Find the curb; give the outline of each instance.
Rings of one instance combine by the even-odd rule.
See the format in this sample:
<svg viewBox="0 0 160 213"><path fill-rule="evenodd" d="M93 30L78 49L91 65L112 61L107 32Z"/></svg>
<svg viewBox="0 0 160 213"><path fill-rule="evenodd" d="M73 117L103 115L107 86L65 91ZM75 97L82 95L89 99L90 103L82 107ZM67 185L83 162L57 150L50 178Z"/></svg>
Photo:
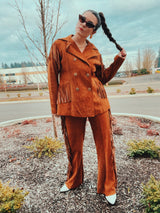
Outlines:
<svg viewBox="0 0 160 213"><path fill-rule="evenodd" d="M35 120L45 118L49 118L52 116L50 115L46 115L44 116L37 116L24 118L11 120L6 121L2 122L0 122L0 127L4 127L17 124L22 122L26 120L33 120L37 119Z"/></svg>
<svg viewBox="0 0 160 213"><path fill-rule="evenodd" d="M154 122L156 122L160 123L160 117L146 115L138 114L123 113L112 113L112 115L121 116L131 117L144 118L150 120Z"/></svg>
<svg viewBox="0 0 160 213"><path fill-rule="evenodd" d="M16 101L8 101L0 102L0 104L15 104L28 103L32 103L43 102L47 102L50 100L48 99L40 99L38 100L30 100Z"/></svg>
<svg viewBox="0 0 160 213"><path fill-rule="evenodd" d="M145 94L141 93L143 94L137 94L129 95L131 94L125 95L108 95L108 98L126 98L130 97L128 98L133 97L137 97L135 98L140 97L153 96L160 96L160 93L146 93L148 94L144 93Z"/></svg>
<svg viewBox="0 0 160 213"><path fill-rule="evenodd" d="M4 127L17 124L23 122L25 120L32 120L45 118L49 118L52 116L50 115L46 115L44 116L40 116L30 117L18 119L6 121L4 122L0 122L0 127ZM160 117L151 116L147 115L136 114L124 113L112 113L112 115L118 116L133 117L144 118L150 120L154 122L156 122L160 123Z"/></svg>

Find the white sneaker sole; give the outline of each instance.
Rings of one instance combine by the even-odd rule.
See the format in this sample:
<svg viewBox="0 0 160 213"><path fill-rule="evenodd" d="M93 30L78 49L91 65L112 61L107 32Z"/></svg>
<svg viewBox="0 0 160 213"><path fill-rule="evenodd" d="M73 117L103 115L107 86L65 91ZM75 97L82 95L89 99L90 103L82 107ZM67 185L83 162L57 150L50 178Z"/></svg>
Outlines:
<svg viewBox="0 0 160 213"><path fill-rule="evenodd" d="M61 187L60 192L66 192L70 190L66 185L67 184L65 184Z"/></svg>
<svg viewBox="0 0 160 213"><path fill-rule="evenodd" d="M116 194L110 196L106 196L107 201L112 205L114 205L116 201Z"/></svg>

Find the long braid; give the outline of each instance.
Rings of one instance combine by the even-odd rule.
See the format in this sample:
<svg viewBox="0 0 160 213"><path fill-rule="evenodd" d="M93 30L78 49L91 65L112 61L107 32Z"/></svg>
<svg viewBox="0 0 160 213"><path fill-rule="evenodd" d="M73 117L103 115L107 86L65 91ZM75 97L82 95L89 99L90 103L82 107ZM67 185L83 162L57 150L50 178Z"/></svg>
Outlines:
<svg viewBox="0 0 160 213"><path fill-rule="evenodd" d="M117 43L115 39L113 38L111 33L108 27L107 26L106 21L105 23L105 18L102 12L100 12L99 15L101 19L101 23L103 31L104 31L105 35L107 35L107 36L111 42L113 42L116 46L116 47L120 52L122 49L122 47L118 44Z"/></svg>

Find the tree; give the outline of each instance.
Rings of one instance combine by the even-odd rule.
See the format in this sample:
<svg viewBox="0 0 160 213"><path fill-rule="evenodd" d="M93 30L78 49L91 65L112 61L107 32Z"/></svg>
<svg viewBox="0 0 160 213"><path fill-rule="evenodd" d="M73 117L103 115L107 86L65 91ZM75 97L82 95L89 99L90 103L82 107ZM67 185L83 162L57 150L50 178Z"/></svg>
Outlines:
<svg viewBox="0 0 160 213"><path fill-rule="evenodd" d="M60 30L64 24L65 23L59 24L60 12L61 4L61 0L36 0L32 2L36 4L36 11L35 11L37 23L34 26L35 35L31 35L30 31L27 26L25 17L23 13L22 6L21 8L17 0L13 0L15 1L15 7L17 11L20 18L20 21L26 36L26 39L24 38L20 35L20 39L21 39L32 60L37 61L41 66L42 64L36 54L34 54L32 49L30 48L31 46L39 52L43 59L43 65L44 63L47 67L47 61L50 47L54 40L57 34ZM38 38L36 37L36 33L38 33ZM55 9L54 7L55 4Z"/></svg>
<svg viewBox="0 0 160 213"><path fill-rule="evenodd" d="M156 59L155 64L155 68L160 68L160 47L159 49L159 54L157 58Z"/></svg>
<svg viewBox="0 0 160 213"><path fill-rule="evenodd" d="M136 61L136 67L138 71L139 75L141 71L141 59L140 50L138 48L138 53Z"/></svg>
<svg viewBox="0 0 160 213"><path fill-rule="evenodd" d="M150 72L151 74L151 68L153 67L155 60L155 52L150 48L146 48L143 53L143 68Z"/></svg>
<svg viewBox="0 0 160 213"><path fill-rule="evenodd" d="M1 73L0 76L0 87L3 83L3 81Z"/></svg>
<svg viewBox="0 0 160 213"><path fill-rule="evenodd" d="M124 67L125 67L125 71L126 75L130 77L131 75L132 67L132 63L128 61L128 58L125 62Z"/></svg>
<svg viewBox="0 0 160 213"><path fill-rule="evenodd" d="M34 39L37 37L31 35L27 27L22 8L19 5L17 0L15 0L15 7L17 11L27 39L27 43L25 40L21 35L21 39L31 58L32 59L36 60L41 66L42 64L38 58L33 52L30 48L30 44L34 46L34 47L41 55L43 59L43 63L45 64L47 69L48 62L47 64L47 62L49 51L49 49L55 38L57 34L60 30L62 27L64 23L63 22L60 26L59 21L61 4L61 0L38 0L32 1L36 3L36 12L38 20L38 24L36 25L37 24L33 25L37 27L36 33L38 29L40 34L39 38L40 40ZM57 137L57 134L55 122L55 117L53 117L53 122L55 137ZM55 3L57 3L57 9L56 7L54 8Z"/></svg>

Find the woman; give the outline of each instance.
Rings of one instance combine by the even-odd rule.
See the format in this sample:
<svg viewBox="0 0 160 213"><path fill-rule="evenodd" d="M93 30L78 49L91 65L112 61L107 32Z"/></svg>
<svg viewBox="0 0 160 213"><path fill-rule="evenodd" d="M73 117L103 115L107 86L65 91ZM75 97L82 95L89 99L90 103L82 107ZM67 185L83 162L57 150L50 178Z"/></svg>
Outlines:
<svg viewBox="0 0 160 213"><path fill-rule="evenodd" d="M103 13L98 13L92 10L87 10L83 15L79 15L79 20L76 26L76 30L75 35L71 35L67 37L56 40L52 45L48 61L48 80L52 115L57 115L62 117L62 128L65 139L66 148L69 162L68 169L68 177L60 192L66 192L79 186L83 181L83 159L82 154L86 120L88 119L91 125L97 150L98 160L98 171L97 192L105 195L107 200L111 204L115 204L116 200L116 188L117 182L115 160L115 153L112 136L111 127L111 122L110 107L103 84L106 84L109 80L113 78L126 57L126 51L120 47L113 38L105 22L105 19ZM107 68L104 67L100 53L94 45L87 40L88 36L92 37L101 25L109 40L115 43L116 47L120 50L119 54L114 58L114 62Z"/></svg>

